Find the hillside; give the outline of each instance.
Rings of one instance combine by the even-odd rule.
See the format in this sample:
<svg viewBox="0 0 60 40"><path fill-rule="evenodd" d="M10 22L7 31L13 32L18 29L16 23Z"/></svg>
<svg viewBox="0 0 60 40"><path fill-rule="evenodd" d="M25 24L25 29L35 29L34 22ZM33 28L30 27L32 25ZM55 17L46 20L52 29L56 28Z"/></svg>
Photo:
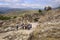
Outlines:
<svg viewBox="0 0 60 40"><path fill-rule="evenodd" d="M3 14L3 16L10 16L11 17L11 16L17 16L16 18L12 18L8 20L0 20L0 40L60 40L60 9L54 9L55 10L43 11L41 13L38 13L38 11L35 10L25 11L24 12L22 11L20 12L19 10L18 12L12 12L13 13ZM20 14L20 13L22 13ZM19 14L18 13L19 13ZM22 14L22 15L21 14Z"/></svg>
<svg viewBox="0 0 60 40"><path fill-rule="evenodd" d="M43 16L40 18L40 22L36 29L32 34L32 35L29 40L60 40L60 9L55 9L57 10L51 10L47 12L45 16Z"/></svg>

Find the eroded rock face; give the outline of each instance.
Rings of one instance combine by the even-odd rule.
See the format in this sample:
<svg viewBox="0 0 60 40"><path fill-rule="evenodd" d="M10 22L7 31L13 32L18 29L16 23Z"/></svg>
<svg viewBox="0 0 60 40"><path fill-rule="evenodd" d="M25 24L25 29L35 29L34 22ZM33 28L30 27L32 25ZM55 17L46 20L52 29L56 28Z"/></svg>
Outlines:
<svg viewBox="0 0 60 40"><path fill-rule="evenodd" d="M18 31L13 31L5 33L0 34L0 39L3 40L28 40L29 36L30 38L31 32L27 30L20 30ZM30 33L29 34L29 32L30 32Z"/></svg>
<svg viewBox="0 0 60 40"><path fill-rule="evenodd" d="M0 39L3 40L29 40L29 39L32 34L32 33L35 29L38 24L39 23L30 23L32 24L32 28L29 30L24 29L26 30L21 29L23 30L10 31L2 33L0 33ZM31 27L29 25L31 24L27 25L27 26ZM9 27L9 29L10 29L10 28Z"/></svg>
<svg viewBox="0 0 60 40"><path fill-rule="evenodd" d="M11 26L10 25L0 28L0 33L2 33L11 31L22 30L20 29L25 30L30 30L32 28L32 24L27 24L21 23L23 24L18 24Z"/></svg>
<svg viewBox="0 0 60 40"><path fill-rule="evenodd" d="M0 33L2 33L12 31L16 30L16 27L9 26L7 27L0 28Z"/></svg>
<svg viewBox="0 0 60 40"><path fill-rule="evenodd" d="M0 28L2 26L4 22L0 20Z"/></svg>
<svg viewBox="0 0 60 40"><path fill-rule="evenodd" d="M33 31L33 35L32 35L30 40L60 40L60 23L56 22L56 24L55 24L52 22L51 24L47 24L50 22L47 23L43 24L45 23L40 24L40 25L35 31L34 33ZM57 23L58 23L58 24L57 25Z"/></svg>
<svg viewBox="0 0 60 40"><path fill-rule="evenodd" d="M29 35L27 34L14 34L12 35L8 35L3 38L3 39L8 40L28 40Z"/></svg>

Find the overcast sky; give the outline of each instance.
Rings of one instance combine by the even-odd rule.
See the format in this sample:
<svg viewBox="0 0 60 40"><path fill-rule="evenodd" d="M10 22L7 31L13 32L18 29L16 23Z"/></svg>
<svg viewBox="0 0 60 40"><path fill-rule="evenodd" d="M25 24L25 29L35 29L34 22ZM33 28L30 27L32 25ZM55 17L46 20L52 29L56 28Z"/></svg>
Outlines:
<svg viewBox="0 0 60 40"><path fill-rule="evenodd" d="M59 5L60 4L60 0L0 0L0 7L6 7L19 8L44 8L46 6L50 6L55 7Z"/></svg>

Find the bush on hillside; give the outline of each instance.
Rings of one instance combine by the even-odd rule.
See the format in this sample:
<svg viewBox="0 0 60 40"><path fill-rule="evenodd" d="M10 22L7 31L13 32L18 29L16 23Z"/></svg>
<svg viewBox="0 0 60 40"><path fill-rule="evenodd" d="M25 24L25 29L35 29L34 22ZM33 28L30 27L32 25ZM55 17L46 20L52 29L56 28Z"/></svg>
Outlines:
<svg viewBox="0 0 60 40"><path fill-rule="evenodd" d="M18 17L16 16L13 17L14 19Z"/></svg>
<svg viewBox="0 0 60 40"><path fill-rule="evenodd" d="M1 16L0 15L0 20L7 20L11 19L11 17Z"/></svg>
<svg viewBox="0 0 60 40"><path fill-rule="evenodd" d="M41 13L42 11L43 10L39 9L38 12Z"/></svg>
<svg viewBox="0 0 60 40"><path fill-rule="evenodd" d="M42 10L40 8L38 11L40 14L41 15L43 15Z"/></svg>

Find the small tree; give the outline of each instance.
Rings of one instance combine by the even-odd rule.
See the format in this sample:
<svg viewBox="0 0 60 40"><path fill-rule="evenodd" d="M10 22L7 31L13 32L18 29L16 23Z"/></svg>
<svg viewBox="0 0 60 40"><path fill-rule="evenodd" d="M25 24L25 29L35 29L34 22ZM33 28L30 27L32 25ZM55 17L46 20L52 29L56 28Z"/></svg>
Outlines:
<svg viewBox="0 0 60 40"><path fill-rule="evenodd" d="M16 16L13 17L14 19L18 17Z"/></svg>
<svg viewBox="0 0 60 40"><path fill-rule="evenodd" d="M41 15L43 15L42 10L40 8L38 11L40 14Z"/></svg>
<svg viewBox="0 0 60 40"><path fill-rule="evenodd" d="M38 12L41 13L42 11L43 10L39 9Z"/></svg>
<svg viewBox="0 0 60 40"><path fill-rule="evenodd" d="M51 8L53 7L47 6L49 7L45 7L44 10L48 11L53 9Z"/></svg>

